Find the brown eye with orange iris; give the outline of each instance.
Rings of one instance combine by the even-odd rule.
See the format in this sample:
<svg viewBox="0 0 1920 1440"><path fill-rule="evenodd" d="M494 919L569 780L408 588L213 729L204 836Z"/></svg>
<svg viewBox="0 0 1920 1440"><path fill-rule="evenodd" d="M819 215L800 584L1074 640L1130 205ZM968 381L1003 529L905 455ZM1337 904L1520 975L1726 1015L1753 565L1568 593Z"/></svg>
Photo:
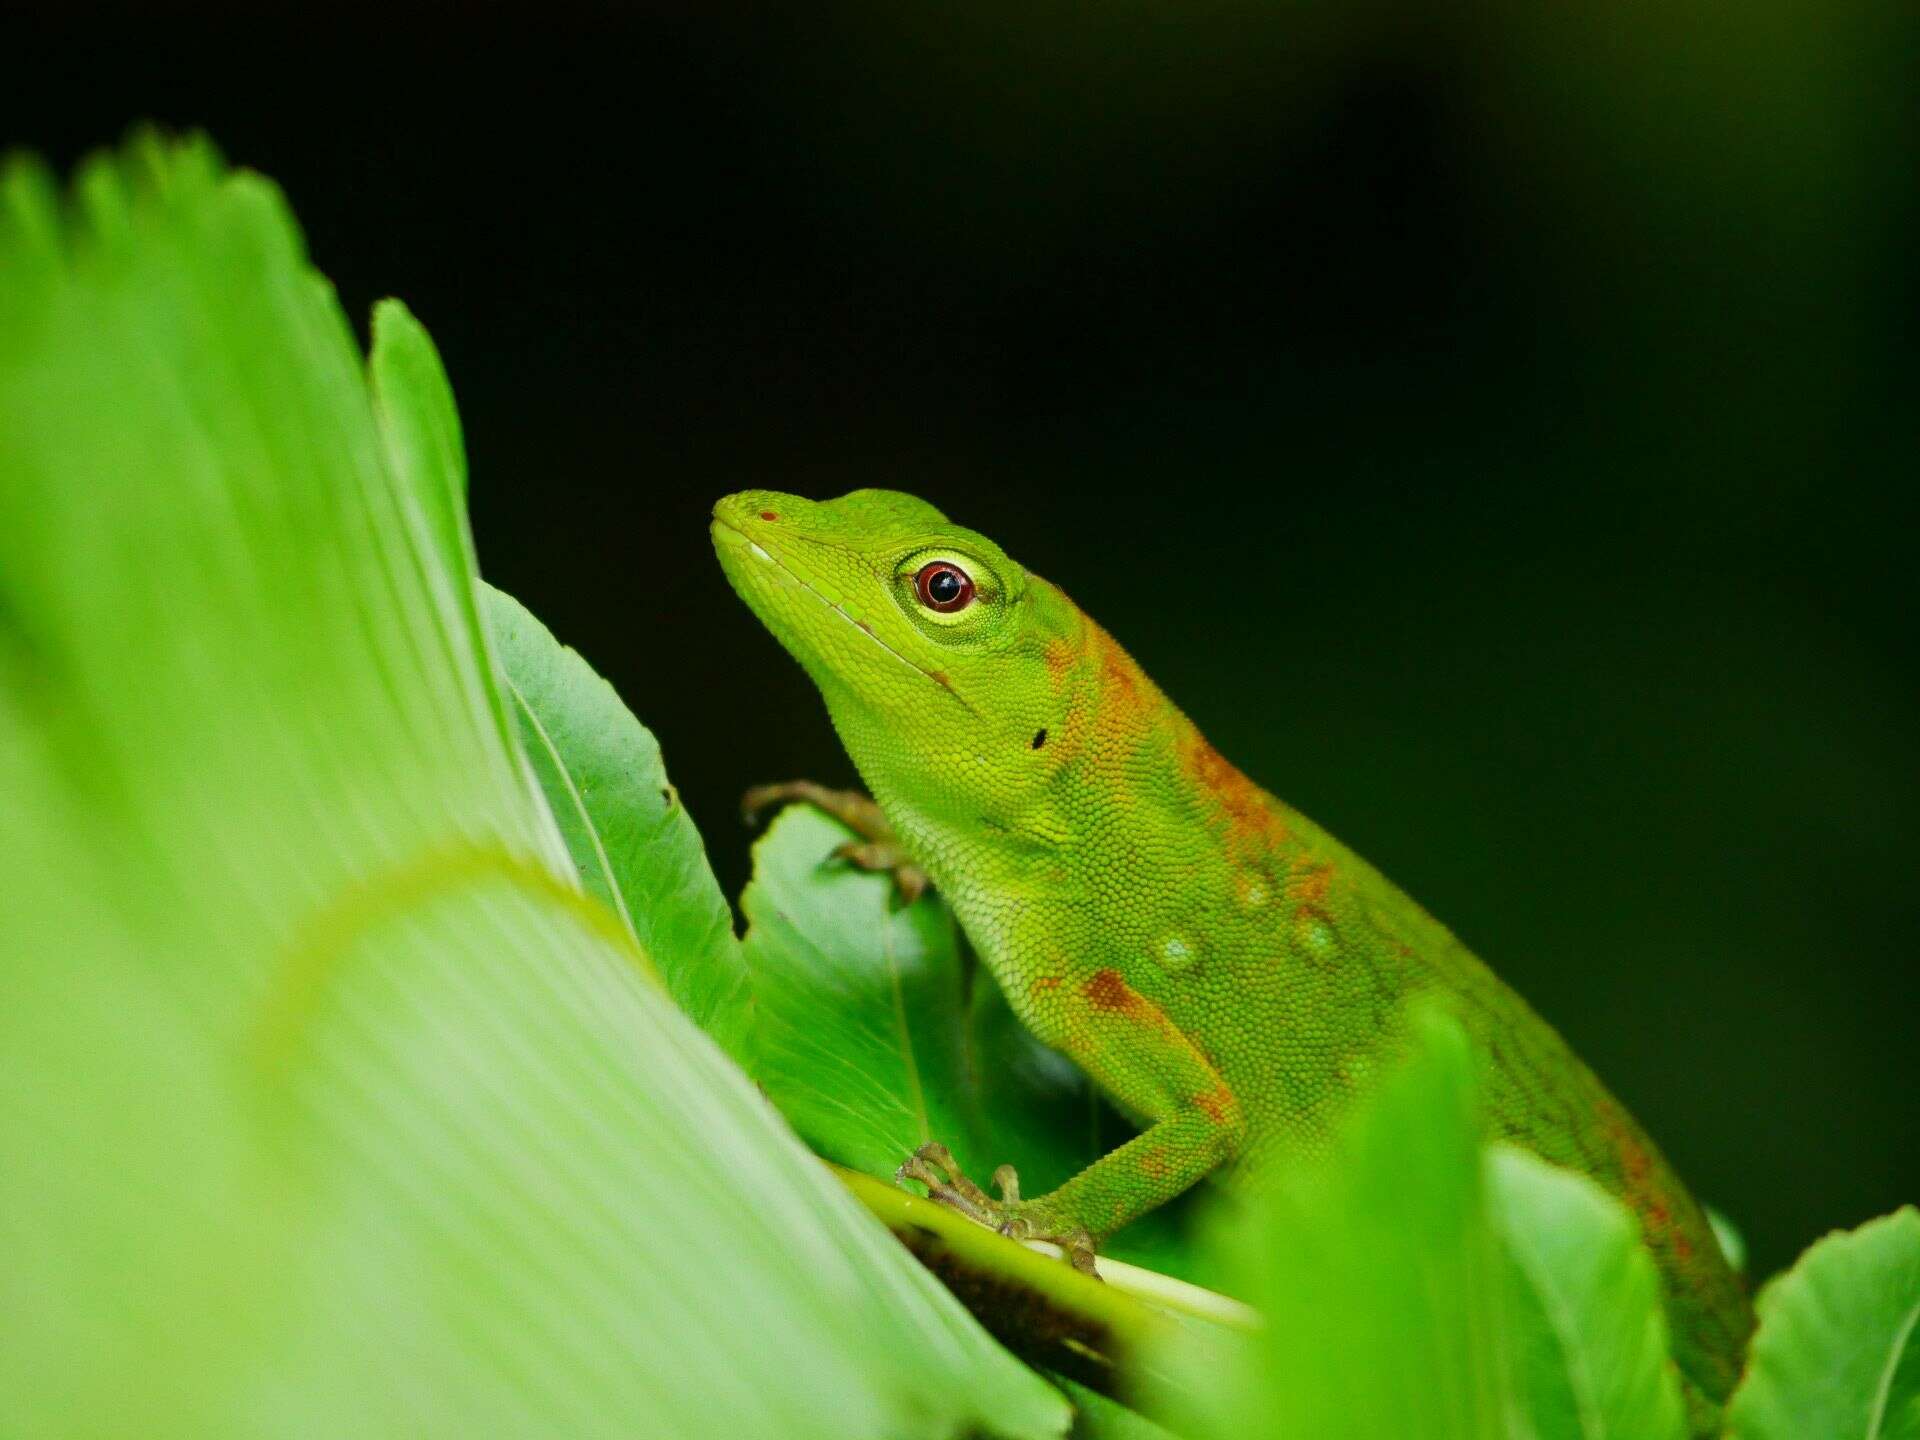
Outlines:
<svg viewBox="0 0 1920 1440"><path fill-rule="evenodd" d="M964 609L975 596L975 584L965 571L950 562L935 561L922 567L915 576L916 593L921 603L931 610L941 613L953 613Z"/></svg>

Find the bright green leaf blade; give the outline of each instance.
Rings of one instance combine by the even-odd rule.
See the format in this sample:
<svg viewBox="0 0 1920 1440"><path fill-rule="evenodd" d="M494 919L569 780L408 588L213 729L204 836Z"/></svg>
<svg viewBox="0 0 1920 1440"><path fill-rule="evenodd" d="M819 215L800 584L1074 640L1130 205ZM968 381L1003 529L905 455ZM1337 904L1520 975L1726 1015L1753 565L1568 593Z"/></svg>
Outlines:
<svg viewBox="0 0 1920 1440"><path fill-rule="evenodd" d="M1813 1245L1788 1272L1769 1283L1758 1300L1759 1321L1745 1374L1727 1407L1728 1440L1913 1440L1920 1435L1920 1211L1908 1206L1850 1232L1832 1234Z"/></svg>
<svg viewBox="0 0 1920 1440"><path fill-rule="evenodd" d="M1020 1027L989 976L974 971L953 916L936 896L896 909L891 880L829 858L850 832L810 806L783 810L755 848L755 875L741 902L749 929L743 943L752 979L754 1022L749 1068L802 1136L823 1155L869 1174L888 1177L915 1147L931 1139L948 1145L963 1168L982 1181L1002 1162L1016 1166L1026 1195L1052 1188L1133 1133L1095 1097L1080 1071ZM1110 1240L1105 1253L1182 1276L1193 1271L1184 1210L1177 1205L1154 1213Z"/></svg>
<svg viewBox="0 0 1920 1440"><path fill-rule="evenodd" d="M289 1127L327 1247L309 1312L312 1328L344 1315L380 1315L386 1332L363 1358L386 1381L454 1395L466 1431L581 1433L622 1415L631 1426L670 1435L938 1435L971 1420L994 1433L1053 1434L1061 1409L1031 1375L993 1348L948 1298L793 1140L737 1071L658 992L609 962L609 946L591 927L564 924L573 907L499 874L375 923L341 956L276 1070L287 1097ZM468 939L476 907L517 943L475 948ZM390 1240L367 1222L398 1213L415 1223ZM396 1274L413 1313L389 1317ZM454 1341L423 1346L413 1337L422 1327Z"/></svg>
<svg viewBox="0 0 1920 1440"><path fill-rule="evenodd" d="M9 1078L0 1090L0 1378L9 1436L141 1433L156 1436L233 1435L237 1376L280 1338L262 1289L290 1271L286 1235L250 1144L248 1118L154 954L178 943L163 914L138 927L108 898L128 890L125 867L58 782L18 686L0 682L0 873L7 875L7 902L0 912L0 1045ZM0 644L14 638L0 615Z"/></svg>
<svg viewBox="0 0 1920 1440"><path fill-rule="evenodd" d="M811 807L782 810L755 849L755 876L741 901L748 928L744 943L756 1005L750 1069L802 1136L826 1157L871 1174L889 1173L917 1144L936 1138L952 1147L964 1165L976 1163L974 1128L964 1106L966 996L952 919L931 899L895 910L889 878L856 870L827 857L850 833Z"/></svg>
<svg viewBox="0 0 1920 1440"><path fill-rule="evenodd" d="M1415 1052L1384 1084L1326 1160L1289 1165L1223 1242L1267 1326L1247 1347L1247 1362L1213 1375L1206 1410L1188 1417L1188 1429L1197 1436L1343 1440L1357 1436L1391 1436L1398 1440L1475 1440L1531 1433L1514 1398L1504 1340L1504 1272L1483 1197L1483 1170L1473 1099L1472 1066L1464 1036L1454 1023L1427 1015L1417 1027Z"/></svg>
<svg viewBox="0 0 1920 1440"><path fill-rule="evenodd" d="M370 360L374 407L388 461L404 482L400 492L415 509L411 517L439 548L438 564L427 566L429 583L439 583L440 608L457 616L467 655L485 657L490 650L480 611L482 586L476 586L477 565L466 509L466 462L460 422L448 380L427 332L400 301L389 299L376 306L373 319L374 348ZM499 686L487 686L486 697L505 747L513 749L514 722Z"/></svg>
<svg viewBox="0 0 1920 1440"><path fill-rule="evenodd" d="M1514 1283L1511 1331L1520 1361L1518 1381L1538 1435L1582 1440L1684 1440L1686 1424L1661 1306L1658 1275L1631 1214L1588 1179L1505 1145L1492 1147L1487 1157L1493 1212Z"/></svg>
<svg viewBox="0 0 1920 1440"><path fill-rule="evenodd" d="M752 1087L666 998L611 913L581 893L565 847L505 729L462 558L456 421L425 335L393 309L377 325L376 399L330 291L308 268L279 195L256 176L225 177L210 149L143 142L84 171L68 224L36 181L0 179L0 871L10 882L0 914L0 1040L10 1067L0 1104L0 1377L9 1434L264 1435L574 1433L779 1436L1057 1434L1067 1421L1060 1398L999 1349L797 1143Z"/></svg>
<svg viewBox="0 0 1920 1440"><path fill-rule="evenodd" d="M746 971L728 905L710 869L700 835L667 777L658 744L581 655L562 644L514 599L482 584L479 593L527 754L586 888L617 914L656 963L680 1007L732 1053L740 1053L748 1017Z"/></svg>

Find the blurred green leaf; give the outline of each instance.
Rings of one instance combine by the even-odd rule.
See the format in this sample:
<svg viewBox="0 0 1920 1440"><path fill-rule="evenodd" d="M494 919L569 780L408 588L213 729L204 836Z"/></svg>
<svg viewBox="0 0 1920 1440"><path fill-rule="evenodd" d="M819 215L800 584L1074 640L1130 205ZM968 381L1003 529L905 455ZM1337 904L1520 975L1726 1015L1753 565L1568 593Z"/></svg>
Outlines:
<svg viewBox="0 0 1920 1440"><path fill-rule="evenodd" d="M1730 1440L1909 1440L1920 1437L1920 1211L1907 1207L1851 1231L1831 1235L1814 1244L1788 1272L1769 1283L1757 1301L1759 1319L1746 1372L1727 1408L1727 1435Z"/></svg>
<svg viewBox="0 0 1920 1440"><path fill-rule="evenodd" d="M832 1436L1057 1435L1068 1422L1060 1397L999 1349L799 1145L746 1081L668 999L627 930L580 883L511 731L469 587L457 421L425 333L393 303L375 316L374 395L331 291L306 265L282 199L256 175L227 176L209 147L142 141L83 170L65 218L44 175L22 167L0 178L0 866L9 890L1 910L0 1263L0 1381L10 1435L286 1436L515 1433Z"/></svg>
<svg viewBox="0 0 1920 1440"><path fill-rule="evenodd" d="M933 1139L947 1145L965 1170L983 1182L1001 1162L1014 1164L1029 1196L1051 1189L1132 1133L1094 1094L1077 1067L1033 1038L1012 1014L990 977L976 970L952 914L936 895L896 908L891 879L828 858L851 832L810 806L783 809L755 848L754 878L741 900L748 927L744 942L755 1004L750 1069L801 1135L820 1153L853 1169L888 1177L916 1146ZM1102 1253L1176 1275L1192 1271L1183 1209L1168 1206L1112 1237Z"/></svg>
<svg viewBox="0 0 1920 1440"><path fill-rule="evenodd" d="M1326 1159L1293 1165L1221 1240L1267 1325L1246 1347L1245 1364L1220 1368L1210 1379L1205 1407L1186 1418L1195 1435L1306 1440L1374 1436L1460 1440L1532 1434L1516 1401L1503 1336L1506 1276L1486 1210L1470 1056L1464 1035L1452 1021L1424 1013L1416 1019L1414 1052L1388 1079Z"/></svg>
<svg viewBox="0 0 1920 1440"><path fill-rule="evenodd" d="M1686 1425L1676 1373L1669 1354L1657 1272L1630 1213L1591 1181L1510 1146L1498 1145L1488 1149L1488 1174L1496 1226L1509 1262L1512 1285L1509 1333L1515 1346L1519 1388L1537 1435L1583 1440L1684 1440Z"/></svg>
<svg viewBox="0 0 1920 1440"><path fill-rule="evenodd" d="M1747 1259L1747 1247L1743 1236L1732 1220L1714 1207L1703 1207L1715 1238L1733 1271L1740 1275L1746 1275Z"/></svg>
<svg viewBox="0 0 1920 1440"><path fill-rule="evenodd" d="M1070 1440L1179 1440L1172 1432L1121 1403L1064 1377L1053 1377L1074 1407L1074 1418Z"/></svg>
<svg viewBox="0 0 1920 1440"><path fill-rule="evenodd" d="M657 965L680 1007L731 1053L739 1055L749 1017L747 978L729 907L712 873L698 831L667 777L658 744L593 668L509 596L480 583L477 587L532 768L588 891L608 905Z"/></svg>

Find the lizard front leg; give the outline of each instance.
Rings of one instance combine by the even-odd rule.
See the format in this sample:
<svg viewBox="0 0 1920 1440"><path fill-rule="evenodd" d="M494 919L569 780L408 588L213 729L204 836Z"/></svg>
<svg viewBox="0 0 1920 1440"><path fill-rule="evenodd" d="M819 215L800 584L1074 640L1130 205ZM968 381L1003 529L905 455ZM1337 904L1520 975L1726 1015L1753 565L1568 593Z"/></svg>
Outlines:
<svg viewBox="0 0 1920 1440"><path fill-rule="evenodd" d="M1020 1199L1017 1176L1005 1165L995 1174L1003 1195L996 1201L958 1172L943 1146L923 1146L901 1167L900 1178L920 1180L932 1196L1016 1238L1047 1239L1061 1244L1077 1268L1091 1270L1094 1245L1138 1216L1183 1192L1239 1153L1246 1132L1240 1100L1213 1064L1159 1007L1131 987L1117 971L1103 968L1076 986L1051 976L1029 983L1023 1017L1040 1038L1067 1052L1106 1092L1149 1119L1148 1128L1044 1196Z"/></svg>
<svg viewBox="0 0 1920 1440"><path fill-rule="evenodd" d="M861 869L890 872L903 903L911 905L928 889L929 876L907 853L880 808L871 798L856 791L832 789L811 781L800 780L756 786L748 790L742 800L743 817L750 823L772 806L801 802L827 813L855 832L859 839L842 844L832 852L833 858L845 860Z"/></svg>

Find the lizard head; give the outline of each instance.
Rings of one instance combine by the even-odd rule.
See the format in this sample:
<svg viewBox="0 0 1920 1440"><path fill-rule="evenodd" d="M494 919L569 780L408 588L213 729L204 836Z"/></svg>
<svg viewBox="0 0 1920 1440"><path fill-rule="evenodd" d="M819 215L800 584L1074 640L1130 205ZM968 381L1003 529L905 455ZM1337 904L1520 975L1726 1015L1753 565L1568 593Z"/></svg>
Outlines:
<svg viewBox="0 0 1920 1440"><path fill-rule="evenodd" d="M818 685L846 745L871 787L957 792L978 780L1004 793L1048 719L1047 644L1077 623L1077 613L1059 592L1026 571L989 538L957 525L925 501L893 491L865 490L819 502L765 490L727 496L715 505L712 535L722 566L733 588Z"/></svg>

